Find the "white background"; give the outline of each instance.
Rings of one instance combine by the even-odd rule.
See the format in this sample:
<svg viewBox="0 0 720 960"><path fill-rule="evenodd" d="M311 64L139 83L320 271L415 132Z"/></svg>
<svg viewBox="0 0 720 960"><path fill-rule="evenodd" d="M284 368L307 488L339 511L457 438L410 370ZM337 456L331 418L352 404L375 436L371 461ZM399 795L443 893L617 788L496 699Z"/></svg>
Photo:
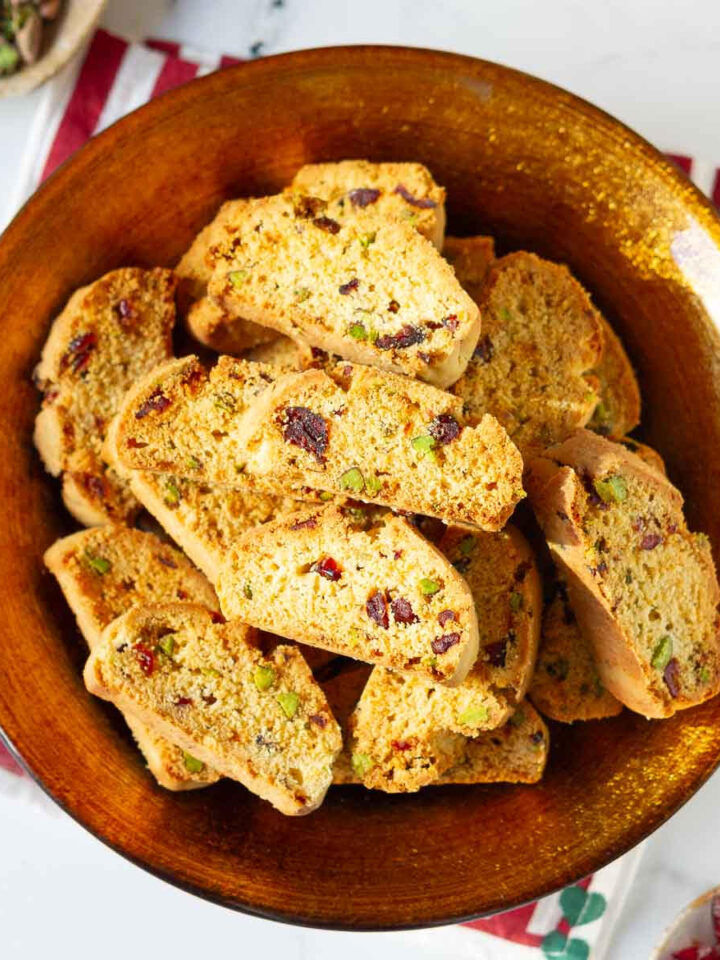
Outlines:
<svg viewBox="0 0 720 960"><path fill-rule="evenodd" d="M664 149L696 156L720 166L720 0L378 0L286 0L283 10L269 11L270 0L110 0L105 25L133 37L154 36L176 39L200 48L248 57L251 43L265 41L264 54L337 43L383 42L444 48L510 64L564 86L608 110ZM159 957L186 960L205 952L233 959L261 955L272 960L354 960L450 956L444 931L379 935L343 934L305 931L244 917L192 898L143 873L103 847L59 811L33 785L14 781L0 773L0 959L119 960ZM616 929L608 960L646 960L666 925L686 902L720 881L720 780L716 776L647 846L633 890ZM0 225L6 221L25 142L38 94L0 103ZM475 958L504 958L512 953L478 935Z"/></svg>

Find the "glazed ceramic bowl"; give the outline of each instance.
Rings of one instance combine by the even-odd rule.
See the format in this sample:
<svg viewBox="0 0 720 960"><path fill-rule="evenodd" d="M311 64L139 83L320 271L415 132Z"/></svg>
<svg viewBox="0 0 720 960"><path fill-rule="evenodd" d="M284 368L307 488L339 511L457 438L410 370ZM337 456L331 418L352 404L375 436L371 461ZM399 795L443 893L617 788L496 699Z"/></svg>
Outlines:
<svg viewBox="0 0 720 960"><path fill-rule="evenodd" d="M80 49L96 25L108 0L63 0L62 9L56 21L45 23L43 30L43 43L40 56L35 63L22 68L16 73L6 77L0 77L0 97L23 94L30 92L48 80L67 64Z"/></svg>
<svg viewBox="0 0 720 960"><path fill-rule="evenodd" d="M124 856L174 884L236 909L294 923L357 929L384 929L445 923L505 909L548 893L600 867L651 833L695 792L720 761L720 699L657 723L626 712L614 720L554 728L548 775L539 786L433 787L413 796L386 796L351 787L333 789L319 812L290 820L233 783L175 796L154 785L115 710L86 694L80 676L85 650L61 594L40 561L44 548L72 528L55 483L44 474L30 440L39 401L30 377L52 318L73 289L122 264L172 264L226 197L277 192L304 162L352 157L422 161L448 189L450 230L455 233L491 232L505 251L521 247L569 263L622 334L639 375L644 397L644 436L662 452L672 478L686 494L689 521L720 545L720 348L714 323L720 316L720 223L706 200L658 152L612 118L567 93L507 68L468 58L416 49L359 47L308 51L254 62L195 81L134 113L96 138L50 179L21 212L0 243L0 384L0 484L5 519L0 528L0 596L4 634L0 649L0 724L27 768L71 815Z"/></svg>

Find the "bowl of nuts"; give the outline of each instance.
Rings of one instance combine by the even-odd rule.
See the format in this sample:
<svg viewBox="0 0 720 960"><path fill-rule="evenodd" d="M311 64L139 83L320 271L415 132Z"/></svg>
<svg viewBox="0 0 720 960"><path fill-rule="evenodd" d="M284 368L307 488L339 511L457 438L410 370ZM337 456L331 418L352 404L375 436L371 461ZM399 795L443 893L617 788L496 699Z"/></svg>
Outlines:
<svg viewBox="0 0 720 960"><path fill-rule="evenodd" d="M28 3L21 0L0 0L0 97L27 93L39 86L60 70L80 49L97 22L107 0L32 0Z"/></svg>

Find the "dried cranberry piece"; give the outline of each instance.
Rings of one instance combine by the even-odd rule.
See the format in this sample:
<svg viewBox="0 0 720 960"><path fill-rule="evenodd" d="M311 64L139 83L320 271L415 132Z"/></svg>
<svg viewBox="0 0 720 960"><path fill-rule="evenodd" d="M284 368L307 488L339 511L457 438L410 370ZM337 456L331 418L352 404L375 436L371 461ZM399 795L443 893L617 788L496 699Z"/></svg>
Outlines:
<svg viewBox="0 0 720 960"><path fill-rule="evenodd" d="M74 337L70 342L67 349L60 362L60 369L63 370L69 367L76 373L81 371L88 365L91 354L97 345L97 336L93 331Z"/></svg>
<svg viewBox="0 0 720 960"><path fill-rule="evenodd" d="M680 692L680 675L679 663L677 659L673 657L666 666L663 674L663 678L671 697L676 698Z"/></svg>
<svg viewBox="0 0 720 960"><path fill-rule="evenodd" d="M190 705L193 703L192 698L182 696L177 698L176 698L174 702L174 706L180 707Z"/></svg>
<svg viewBox="0 0 720 960"><path fill-rule="evenodd" d="M715 895L711 901L711 914L714 933L717 943L720 944L720 895Z"/></svg>
<svg viewBox="0 0 720 960"><path fill-rule="evenodd" d="M116 314L121 326L124 328L130 324L128 322L135 318L136 314L134 307L132 305L127 299L123 298L114 307L114 311Z"/></svg>
<svg viewBox="0 0 720 960"><path fill-rule="evenodd" d="M543 733L539 730L532 733L529 738L533 743L537 744L543 741Z"/></svg>
<svg viewBox="0 0 720 960"><path fill-rule="evenodd" d="M127 447L133 449L141 449L147 446L148 444L141 441L137 441L135 438L131 437L127 441Z"/></svg>
<svg viewBox="0 0 720 960"><path fill-rule="evenodd" d="M326 727L328 722L327 717L323 714L315 714L310 716L309 717L309 721L314 723L322 729Z"/></svg>
<svg viewBox="0 0 720 960"><path fill-rule="evenodd" d="M339 223L333 219L326 216L321 216L313 220L313 224L320 229L334 235L340 232L341 227Z"/></svg>
<svg viewBox="0 0 720 960"><path fill-rule="evenodd" d="M218 611L211 611L211 619L212 623L217 624L224 624L227 622L224 616Z"/></svg>
<svg viewBox="0 0 720 960"><path fill-rule="evenodd" d="M431 209L437 206L436 202L429 198L417 198L410 193L404 185L398 184L394 192L402 197L410 205L420 209Z"/></svg>
<svg viewBox="0 0 720 960"><path fill-rule="evenodd" d="M74 473L73 477L90 495L99 500L104 500L108 495L109 491L105 479L99 475L87 473Z"/></svg>
<svg viewBox="0 0 720 960"><path fill-rule="evenodd" d="M641 549L648 551L654 549L663 542L663 538L661 534L655 533L649 533L644 535L641 541Z"/></svg>
<svg viewBox="0 0 720 960"><path fill-rule="evenodd" d="M489 363L492 359L494 354L494 348L491 340L489 336L485 334L478 342L473 354L474 357L481 360L485 363Z"/></svg>
<svg viewBox="0 0 720 960"><path fill-rule="evenodd" d="M419 622L419 617L415 614L409 601L401 596L392 600L391 607L394 618L397 623L406 624L411 624Z"/></svg>
<svg viewBox="0 0 720 960"><path fill-rule="evenodd" d="M285 412L285 418L283 434L284 440L314 455L318 460L322 461L327 448L329 436L328 425L322 417L305 407L288 407Z"/></svg>
<svg viewBox="0 0 720 960"><path fill-rule="evenodd" d="M441 611L438 615L438 621L442 627L448 622L456 620L456 616L454 611L449 609Z"/></svg>
<svg viewBox="0 0 720 960"><path fill-rule="evenodd" d="M187 600L189 595L184 589L178 588L176 591L176 595L179 600Z"/></svg>
<svg viewBox="0 0 720 960"><path fill-rule="evenodd" d="M402 752L407 750L412 749L413 743L410 741L404 739L402 740L392 740L391 745L393 749Z"/></svg>
<svg viewBox="0 0 720 960"><path fill-rule="evenodd" d="M293 523L289 529L293 531L304 529L314 529L317 525L317 515L313 515L307 519Z"/></svg>
<svg viewBox="0 0 720 960"><path fill-rule="evenodd" d="M146 676L150 676L153 672L155 667L155 657L153 652L148 647L141 643L139 643L134 646L133 650L141 670Z"/></svg>
<svg viewBox="0 0 720 960"><path fill-rule="evenodd" d="M311 571L317 573L321 576L330 581L336 581L340 579L342 575L341 569L337 562L332 557L327 557L313 563L310 568Z"/></svg>
<svg viewBox="0 0 720 960"><path fill-rule="evenodd" d="M432 650L437 654L442 654L460 641L460 633L450 633L434 639L431 644Z"/></svg>
<svg viewBox="0 0 720 960"><path fill-rule="evenodd" d="M364 208L376 202L380 196L380 190L373 188L357 188L350 191L348 195L352 205L357 207Z"/></svg>
<svg viewBox="0 0 720 960"><path fill-rule="evenodd" d="M352 292L358 289L359 285L359 279L356 277L339 287L339 293L344 296L348 295Z"/></svg>
<svg viewBox="0 0 720 960"><path fill-rule="evenodd" d="M429 427L429 432L434 439L441 445L445 445L453 441L459 436L461 429L459 424L455 418L449 414L440 414L433 419Z"/></svg>
<svg viewBox="0 0 720 960"><path fill-rule="evenodd" d="M171 569L177 569L177 564L173 558L162 554L158 554L157 557L158 561L165 566Z"/></svg>
<svg viewBox="0 0 720 960"><path fill-rule="evenodd" d="M406 348L423 342L425 338L425 333L421 328L406 323L397 333L392 335L386 334L378 338L375 343L376 347L381 350L398 349Z"/></svg>
<svg viewBox="0 0 720 960"><path fill-rule="evenodd" d="M307 219L315 217L321 211L326 207L326 202L316 197L302 196L295 201L294 209L295 215L300 218Z"/></svg>
<svg viewBox="0 0 720 960"><path fill-rule="evenodd" d="M506 664L507 650L507 637L505 639L486 645L484 649L490 664L496 667L504 668Z"/></svg>
<svg viewBox="0 0 720 960"><path fill-rule="evenodd" d="M217 698L211 694L202 694L202 700L208 705L212 705L217 702Z"/></svg>
<svg viewBox="0 0 720 960"><path fill-rule="evenodd" d="M394 314L398 313L400 309L400 305L397 300L392 299L388 305L388 311Z"/></svg>
<svg viewBox="0 0 720 960"><path fill-rule="evenodd" d="M454 314L448 316L443 319L443 325L452 332L453 332L458 328L459 324L458 317Z"/></svg>
<svg viewBox="0 0 720 960"><path fill-rule="evenodd" d="M375 590L369 596L366 602L366 612L368 617L384 629L388 629L389 623L387 595L379 590Z"/></svg>
<svg viewBox="0 0 720 960"><path fill-rule="evenodd" d="M156 389L144 403L140 407L135 414L136 419L142 419L152 412L162 412L170 406L171 401L160 389Z"/></svg>

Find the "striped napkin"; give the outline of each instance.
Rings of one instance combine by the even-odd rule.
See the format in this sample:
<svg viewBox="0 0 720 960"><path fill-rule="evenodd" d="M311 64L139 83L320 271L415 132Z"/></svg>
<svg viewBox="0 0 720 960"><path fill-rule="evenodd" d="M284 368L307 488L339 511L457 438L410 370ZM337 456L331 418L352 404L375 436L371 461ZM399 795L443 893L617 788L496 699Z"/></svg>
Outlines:
<svg viewBox="0 0 720 960"><path fill-rule="evenodd" d="M95 134L150 99L196 77L240 62L237 58L207 54L178 44L157 40L134 44L103 30L96 31L83 57L73 62L46 87L31 130L15 197L17 209L52 171ZM408 934L434 957L475 960L550 960L610 960L610 938L643 851L638 848L604 869L561 892L512 911L443 931L441 953L436 932L423 942L423 933ZM668 155L720 206L720 169L681 154ZM19 764L0 746L0 767L21 775Z"/></svg>

